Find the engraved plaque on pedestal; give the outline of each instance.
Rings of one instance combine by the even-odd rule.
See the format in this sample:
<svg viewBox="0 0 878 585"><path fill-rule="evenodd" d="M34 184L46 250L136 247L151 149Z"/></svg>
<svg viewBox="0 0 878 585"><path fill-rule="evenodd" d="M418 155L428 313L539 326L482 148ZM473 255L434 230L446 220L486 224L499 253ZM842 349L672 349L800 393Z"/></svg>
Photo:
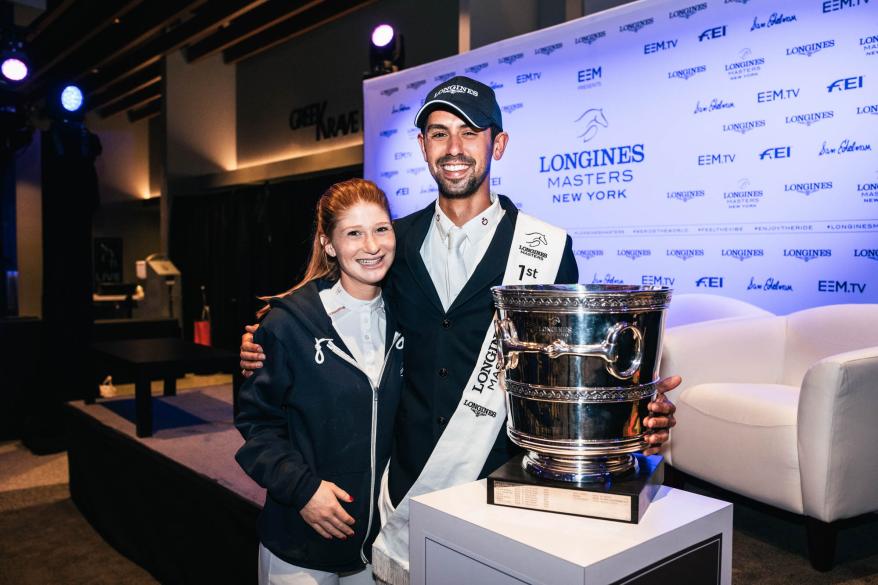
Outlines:
<svg viewBox="0 0 878 585"><path fill-rule="evenodd" d="M488 476L487 500L489 504L575 515L629 523L638 523L655 496L663 480L663 459L659 454L647 457L635 453L636 469L626 476L613 478L603 483L591 482L580 483L539 478L524 470L521 455L515 457Z"/></svg>

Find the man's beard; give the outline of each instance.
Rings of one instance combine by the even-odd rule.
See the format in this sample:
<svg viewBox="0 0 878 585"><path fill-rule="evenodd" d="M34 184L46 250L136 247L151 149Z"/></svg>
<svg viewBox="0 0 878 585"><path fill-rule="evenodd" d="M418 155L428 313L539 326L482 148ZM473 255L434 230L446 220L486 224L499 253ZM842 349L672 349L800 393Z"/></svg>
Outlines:
<svg viewBox="0 0 878 585"><path fill-rule="evenodd" d="M436 181L439 193L449 199L466 199L475 193L483 183L490 170L490 161L488 161L484 170L480 175L474 175L465 181L453 183L447 181L441 178L441 170L436 172L430 167L431 174ZM463 156L455 157L444 157L437 161L437 168L444 164L457 162L475 167L475 161L471 158Z"/></svg>

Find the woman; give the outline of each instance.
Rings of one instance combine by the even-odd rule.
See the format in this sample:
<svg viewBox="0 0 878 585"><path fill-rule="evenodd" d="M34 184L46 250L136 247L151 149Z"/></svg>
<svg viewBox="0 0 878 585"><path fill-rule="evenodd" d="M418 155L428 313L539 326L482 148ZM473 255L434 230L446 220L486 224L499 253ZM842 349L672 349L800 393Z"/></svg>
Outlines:
<svg viewBox="0 0 878 585"><path fill-rule="evenodd" d="M376 503L381 475L390 455L393 423L402 383L402 338L394 329L391 313L386 313L379 286L394 259L395 238L384 193L371 181L355 179L332 185L319 200L311 258L303 280L287 293L273 297L258 314L265 317L255 337L266 355L265 365L241 388L236 425L246 440L235 456L244 471L268 491L260 520L259 584L339 584L372 583L370 561L372 543L380 528Z"/></svg>

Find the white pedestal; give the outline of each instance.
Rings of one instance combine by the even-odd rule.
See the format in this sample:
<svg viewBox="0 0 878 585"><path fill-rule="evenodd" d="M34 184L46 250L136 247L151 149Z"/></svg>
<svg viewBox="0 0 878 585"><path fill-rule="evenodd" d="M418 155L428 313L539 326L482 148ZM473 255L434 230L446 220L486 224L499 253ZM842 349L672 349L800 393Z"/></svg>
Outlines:
<svg viewBox="0 0 878 585"><path fill-rule="evenodd" d="M732 504L663 486L638 525L490 505L486 504L486 481L482 480L414 498L411 503L410 544L411 585L434 585L581 584L586 585L617 584L636 585L677 583L731 585ZM680 580L666 581L676 575Z"/></svg>

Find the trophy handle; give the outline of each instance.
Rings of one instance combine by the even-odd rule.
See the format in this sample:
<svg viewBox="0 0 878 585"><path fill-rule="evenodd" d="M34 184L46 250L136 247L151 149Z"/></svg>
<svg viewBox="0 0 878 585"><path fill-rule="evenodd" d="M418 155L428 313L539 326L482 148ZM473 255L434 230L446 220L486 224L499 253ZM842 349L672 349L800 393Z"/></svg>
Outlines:
<svg viewBox="0 0 878 585"><path fill-rule="evenodd" d="M500 343L501 368L513 369L517 366L519 353L542 353L553 359L566 355L586 357L597 357L604 360L608 373L619 379L630 379L639 370L643 355L643 334L636 326L623 321L610 328L604 341L600 344L582 345L570 345L561 340L556 340L547 345L519 340L514 324L507 318L495 320L495 331ZM635 341L634 356L629 367L620 372L615 364L619 360L618 347L619 335L630 329Z"/></svg>

